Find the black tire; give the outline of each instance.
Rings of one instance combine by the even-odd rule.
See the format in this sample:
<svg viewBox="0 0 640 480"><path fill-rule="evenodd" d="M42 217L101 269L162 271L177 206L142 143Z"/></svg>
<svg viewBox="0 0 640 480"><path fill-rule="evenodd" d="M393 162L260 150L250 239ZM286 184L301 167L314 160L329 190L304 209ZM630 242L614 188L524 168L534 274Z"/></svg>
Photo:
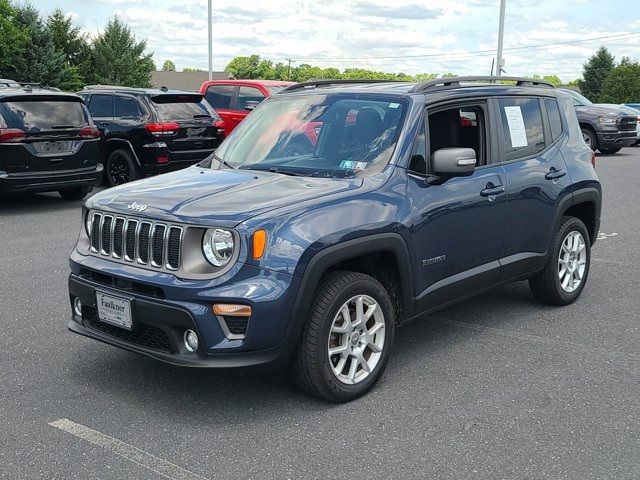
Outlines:
<svg viewBox="0 0 640 480"><path fill-rule="evenodd" d="M595 133L591 128L585 127L581 127L581 131L586 144L595 152L598 148L598 141L597 137Z"/></svg>
<svg viewBox="0 0 640 480"><path fill-rule="evenodd" d="M611 155L609 154L614 154L620 151L621 149L621 147L616 147L618 148L599 148L599 151L604 154Z"/></svg>
<svg viewBox="0 0 640 480"><path fill-rule="evenodd" d="M361 273L338 271L327 275L319 289L309 313L309 317L304 327L301 339L292 365L293 375L298 385L309 394L331 402L347 402L362 396L376 383L382 374L390 357L395 330L394 312L390 298L384 287L372 277ZM330 363L328 351L332 326L334 318L343 304L358 295L367 295L378 303L384 316L384 341L378 362L368 375L358 383L348 384L341 382L333 372Z"/></svg>
<svg viewBox="0 0 640 480"><path fill-rule="evenodd" d="M92 192L92 187L76 187L78 188L67 189L63 189L58 191L59 194L63 199L71 201L78 201L84 199L88 193Z"/></svg>
<svg viewBox="0 0 640 480"><path fill-rule="evenodd" d="M529 280L531 290L534 296L541 302L553 305L560 306L571 304L579 297L583 290L587 280L590 268L591 249L591 244L587 229L584 224L580 219L573 217L563 217L562 221L556 235L548 262L544 269L535 276ZM584 240L586 255L586 262L580 285L572 292L565 291L561 284L559 272L559 259L560 251L566 238L573 232L578 232Z"/></svg>
<svg viewBox="0 0 640 480"><path fill-rule="evenodd" d="M139 177L138 169L130 152L124 149L117 149L110 153L106 161L105 178L108 185L112 187L126 183L135 180Z"/></svg>

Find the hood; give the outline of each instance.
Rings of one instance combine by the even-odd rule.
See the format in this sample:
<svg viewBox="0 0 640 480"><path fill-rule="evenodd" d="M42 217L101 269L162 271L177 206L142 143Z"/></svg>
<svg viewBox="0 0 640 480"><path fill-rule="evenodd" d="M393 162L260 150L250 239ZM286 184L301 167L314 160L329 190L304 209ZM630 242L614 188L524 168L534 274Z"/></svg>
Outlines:
<svg viewBox="0 0 640 480"><path fill-rule="evenodd" d="M626 112L621 108L613 106L605 106L594 104L595 105L575 106L577 112L582 112L600 115L615 116L633 116Z"/></svg>
<svg viewBox="0 0 640 480"><path fill-rule="evenodd" d="M222 226L234 226L249 218L273 209L328 195L359 188L362 184L362 179L342 179L286 176L278 173L244 170L214 170L198 167L190 168L134 182L102 191L89 199L86 204L88 208L160 220Z"/></svg>

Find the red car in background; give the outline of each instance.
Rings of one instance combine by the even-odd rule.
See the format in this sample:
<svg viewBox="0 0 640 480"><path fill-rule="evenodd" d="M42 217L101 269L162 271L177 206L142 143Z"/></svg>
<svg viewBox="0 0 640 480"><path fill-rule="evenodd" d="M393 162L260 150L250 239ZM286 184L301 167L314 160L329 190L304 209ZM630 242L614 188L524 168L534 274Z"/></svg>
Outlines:
<svg viewBox="0 0 640 480"><path fill-rule="evenodd" d="M251 110L266 98L295 83L286 81L258 80L213 80L203 82L200 88L200 93L204 94L206 99L214 108L224 123L225 136L229 135L233 130L248 114Z"/></svg>

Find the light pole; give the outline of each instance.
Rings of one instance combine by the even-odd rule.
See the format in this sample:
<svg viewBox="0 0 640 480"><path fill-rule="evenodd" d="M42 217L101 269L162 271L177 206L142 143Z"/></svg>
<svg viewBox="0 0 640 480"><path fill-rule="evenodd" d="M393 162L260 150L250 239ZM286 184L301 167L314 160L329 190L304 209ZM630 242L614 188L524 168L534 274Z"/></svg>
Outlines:
<svg viewBox="0 0 640 480"><path fill-rule="evenodd" d="M501 76L504 64L503 53L504 21L505 23L505 8L506 0L501 0L500 10L499 25L498 46L497 55L496 76L500 77Z"/></svg>
<svg viewBox="0 0 640 480"><path fill-rule="evenodd" d="M213 75L212 58L212 0L208 0L208 80L212 80Z"/></svg>

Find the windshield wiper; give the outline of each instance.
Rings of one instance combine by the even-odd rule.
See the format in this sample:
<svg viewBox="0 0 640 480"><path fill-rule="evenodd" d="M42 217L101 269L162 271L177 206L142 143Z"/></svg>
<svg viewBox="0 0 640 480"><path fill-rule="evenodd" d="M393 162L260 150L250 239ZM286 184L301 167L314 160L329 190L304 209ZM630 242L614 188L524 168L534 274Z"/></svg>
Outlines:
<svg viewBox="0 0 640 480"><path fill-rule="evenodd" d="M82 127L71 125L55 125L50 127L52 128L50 129L78 129Z"/></svg>
<svg viewBox="0 0 640 480"><path fill-rule="evenodd" d="M291 176L298 176L309 177L314 174L311 172L303 172L294 170L284 169L280 167L270 166L272 167L266 166L260 166L257 165L253 166L246 166L239 167L247 170L264 171L268 171L274 173Z"/></svg>
<svg viewBox="0 0 640 480"><path fill-rule="evenodd" d="M230 169L234 169L234 167L226 161L218 157L214 154L212 154L212 158L214 159L224 166Z"/></svg>
<svg viewBox="0 0 640 480"><path fill-rule="evenodd" d="M193 115L194 120L195 119L200 118L211 118L211 115L205 114L197 114Z"/></svg>

